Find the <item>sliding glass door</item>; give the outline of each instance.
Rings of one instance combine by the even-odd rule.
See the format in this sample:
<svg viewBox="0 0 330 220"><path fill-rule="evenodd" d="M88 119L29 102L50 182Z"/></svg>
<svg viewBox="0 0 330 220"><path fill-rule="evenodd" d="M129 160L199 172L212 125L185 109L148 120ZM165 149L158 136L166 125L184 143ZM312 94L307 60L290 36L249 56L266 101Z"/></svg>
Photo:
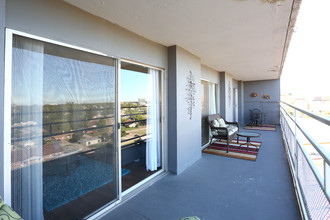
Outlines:
<svg viewBox="0 0 330 220"><path fill-rule="evenodd" d="M122 190L126 191L158 171L162 169L161 134L161 84L161 72L160 70L128 62L121 62L121 89L120 93L121 107L121 150L122 172L126 174L122 176Z"/></svg>
<svg viewBox="0 0 330 220"><path fill-rule="evenodd" d="M118 198L119 190L117 143L116 60L111 58L29 38L13 35L12 54L11 117L11 193L12 207L25 219L72 219L83 218Z"/></svg>
<svg viewBox="0 0 330 220"><path fill-rule="evenodd" d="M208 120L207 116L213 114L219 113L219 104L218 106L219 101L218 84L217 84L202 80L201 83L201 101L202 107L201 105L202 113L201 117L202 119L202 145L204 145L208 143L210 138L210 136Z"/></svg>
<svg viewBox="0 0 330 220"><path fill-rule="evenodd" d="M209 99L209 95L208 90L209 90L208 86L208 82L202 80L201 83L201 95L202 112L201 110L202 116L201 114L202 122L202 130L201 128L202 134L202 145L204 145L208 143L209 141L209 128L207 116L209 115L209 104L208 106Z"/></svg>

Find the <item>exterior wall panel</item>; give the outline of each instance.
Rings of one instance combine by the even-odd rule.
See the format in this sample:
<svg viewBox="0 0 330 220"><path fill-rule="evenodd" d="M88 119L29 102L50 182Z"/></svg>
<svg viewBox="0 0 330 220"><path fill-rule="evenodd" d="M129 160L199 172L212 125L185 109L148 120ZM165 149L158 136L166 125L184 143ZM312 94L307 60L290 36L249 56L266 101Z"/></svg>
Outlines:
<svg viewBox="0 0 330 220"><path fill-rule="evenodd" d="M36 0L23 1L19 0L11 0L6 2L6 27L31 34L74 45L104 53L111 56L116 56L151 65L163 68L167 68L167 48L161 45L148 40L118 26L81 10L64 2L51 0L50 1Z"/></svg>
<svg viewBox="0 0 330 220"><path fill-rule="evenodd" d="M280 80L264 80L262 81L248 81L244 82L244 115L245 123L249 123L249 114L251 113L248 111L255 108L259 108L264 113L263 124L279 124L280 116L280 109L279 105L280 99ZM253 99L249 96L251 93L256 93L259 95ZM264 95L268 95L271 97L269 100L261 98Z"/></svg>
<svg viewBox="0 0 330 220"><path fill-rule="evenodd" d="M177 128L178 160L178 168L177 166L178 173L180 173L196 161L201 158L201 93L200 89L201 73L201 69L200 58L199 58L183 49L178 47L177 54ZM194 77L196 94L195 92L194 96L195 100L195 104L192 113L192 118L190 119L187 108L188 108L187 99L187 77L189 76L190 70Z"/></svg>
<svg viewBox="0 0 330 220"><path fill-rule="evenodd" d="M168 134L169 142L169 171L179 174L196 161L201 158L201 93L200 89L201 71L200 59L192 54L176 46L169 47L169 91L168 89L169 103L168 102L169 114ZM192 113L191 120L187 110L188 106L187 99L187 82L190 71L193 74L195 83L195 92L194 96L195 100L195 104Z"/></svg>

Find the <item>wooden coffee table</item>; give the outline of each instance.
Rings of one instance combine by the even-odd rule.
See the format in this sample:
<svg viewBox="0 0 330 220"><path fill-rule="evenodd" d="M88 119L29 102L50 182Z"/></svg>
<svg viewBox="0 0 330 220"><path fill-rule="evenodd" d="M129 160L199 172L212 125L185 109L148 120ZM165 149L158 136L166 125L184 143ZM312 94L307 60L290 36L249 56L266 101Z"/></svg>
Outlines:
<svg viewBox="0 0 330 220"><path fill-rule="evenodd" d="M238 132L237 134L238 138L237 136L237 142L238 144L239 137L246 137L247 139L246 143L241 144L239 147L243 146L241 145L246 145L247 147L246 151L248 151L249 146L251 145L257 147L256 145L252 144L250 140L252 139L250 138L256 138L261 136L261 134L260 133L252 132L246 132L242 131L244 132Z"/></svg>

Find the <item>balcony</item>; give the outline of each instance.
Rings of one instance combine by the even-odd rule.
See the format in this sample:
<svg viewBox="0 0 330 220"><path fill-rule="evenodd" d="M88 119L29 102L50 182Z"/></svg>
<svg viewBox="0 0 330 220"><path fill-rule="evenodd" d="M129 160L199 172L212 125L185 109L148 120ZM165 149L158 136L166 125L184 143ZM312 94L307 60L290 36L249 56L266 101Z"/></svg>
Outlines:
<svg viewBox="0 0 330 220"><path fill-rule="evenodd" d="M128 200L116 209L102 218L105 219L177 219L181 217L192 216L198 216L205 219L301 219L294 188L287 160L281 132L281 128L277 125L276 132L260 131L262 135L259 139L262 143L258 157L255 162L206 154L203 154L202 158L178 176L170 174L167 175L134 197Z"/></svg>

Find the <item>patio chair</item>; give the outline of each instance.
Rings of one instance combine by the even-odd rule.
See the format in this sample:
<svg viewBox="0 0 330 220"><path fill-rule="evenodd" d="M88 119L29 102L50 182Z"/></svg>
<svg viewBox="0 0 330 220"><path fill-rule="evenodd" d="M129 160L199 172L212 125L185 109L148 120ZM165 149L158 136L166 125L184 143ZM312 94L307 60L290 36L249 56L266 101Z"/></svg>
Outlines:
<svg viewBox="0 0 330 220"><path fill-rule="evenodd" d="M250 111L250 123L253 125L259 126L257 125L262 123L262 113L260 109L256 108L248 111Z"/></svg>
<svg viewBox="0 0 330 220"><path fill-rule="evenodd" d="M211 129L211 144L214 138L215 139L222 140L227 140L227 154L229 151L229 143L236 137L238 132L239 132L239 124L236 122L228 122L219 114L208 115L208 122Z"/></svg>

